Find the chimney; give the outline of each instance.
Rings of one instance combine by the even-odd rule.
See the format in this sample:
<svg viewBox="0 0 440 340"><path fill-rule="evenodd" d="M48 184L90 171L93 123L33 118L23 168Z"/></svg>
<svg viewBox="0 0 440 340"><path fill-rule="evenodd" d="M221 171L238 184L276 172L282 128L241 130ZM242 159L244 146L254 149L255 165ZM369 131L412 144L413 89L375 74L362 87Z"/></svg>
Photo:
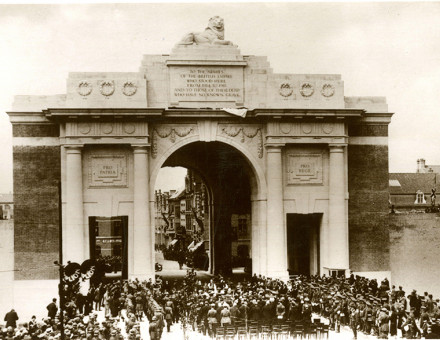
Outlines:
<svg viewBox="0 0 440 340"><path fill-rule="evenodd" d="M424 173L425 171L425 159L421 159L423 158L417 160L417 173Z"/></svg>
<svg viewBox="0 0 440 340"><path fill-rule="evenodd" d="M420 159L420 167L423 173L424 172L425 172L426 165L425 164L425 159L421 158L423 159Z"/></svg>

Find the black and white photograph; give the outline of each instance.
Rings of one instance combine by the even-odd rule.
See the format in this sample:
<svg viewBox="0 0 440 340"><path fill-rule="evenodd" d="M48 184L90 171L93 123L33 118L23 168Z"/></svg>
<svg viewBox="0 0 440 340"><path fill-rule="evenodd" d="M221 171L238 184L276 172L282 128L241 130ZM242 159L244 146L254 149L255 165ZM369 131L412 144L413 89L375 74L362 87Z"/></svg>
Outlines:
<svg viewBox="0 0 440 340"><path fill-rule="evenodd" d="M0 3L0 340L152 340L423 339L440 339L440 200L435 200L440 182L440 2L198 2L188 3Z"/></svg>

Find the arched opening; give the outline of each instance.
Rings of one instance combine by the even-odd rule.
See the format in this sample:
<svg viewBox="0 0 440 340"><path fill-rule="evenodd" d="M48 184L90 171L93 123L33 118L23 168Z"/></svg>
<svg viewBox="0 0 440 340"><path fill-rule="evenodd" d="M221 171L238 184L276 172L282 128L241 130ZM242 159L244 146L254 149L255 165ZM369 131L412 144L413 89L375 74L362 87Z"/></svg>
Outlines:
<svg viewBox="0 0 440 340"><path fill-rule="evenodd" d="M257 188L255 174L244 155L233 146L220 142L192 142L179 148L170 154L162 164L162 168L171 167L183 167L188 169L183 193L180 198L181 204L179 214L183 216L181 207L185 209L187 215L195 217L191 220L182 221L185 225L185 229L181 228L183 223L179 222L181 229L179 233L175 227L176 236L172 242L180 242L186 247L202 247L207 253L209 264L206 268L213 273L231 274L234 267L246 268L251 271L252 237L252 215L251 196L257 194ZM179 201L179 194L177 187L172 196ZM202 206L203 215L197 216L199 209L198 204ZM184 242L178 239L183 237L185 238ZM192 223L188 227L186 222ZM156 181L157 176L151 179ZM200 221L194 222L198 217ZM177 202L172 203L177 206Z"/></svg>

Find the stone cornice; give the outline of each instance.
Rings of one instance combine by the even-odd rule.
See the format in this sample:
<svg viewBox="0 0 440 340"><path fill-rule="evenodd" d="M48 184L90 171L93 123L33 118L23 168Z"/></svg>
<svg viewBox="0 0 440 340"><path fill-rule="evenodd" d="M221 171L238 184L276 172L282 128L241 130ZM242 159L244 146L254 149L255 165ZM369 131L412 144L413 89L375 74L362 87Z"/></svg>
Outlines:
<svg viewBox="0 0 440 340"><path fill-rule="evenodd" d="M49 124L51 123L42 112L25 112L21 111L19 112L6 112L9 116L10 122L13 124Z"/></svg>
<svg viewBox="0 0 440 340"><path fill-rule="evenodd" d="M391 123L391 119L394 114L389 112L383 113L373 113L365 112L362 116L361 123L366 124L387 124L387 125Z"/></svg>
<svg viewBox="0 0 440 340"><path fill-rule="evenodd" d="M133 120L154 120L168 118L180 119L183 118L191 118L198 119L203 118L218 119L222 119L226 118L232 120L248 121L249 119L268 120L294 120L310 119L314 120L327 119L334 119L349 122L358 122L362 124L390 124L393 113L369 113L361 109L277 109L273 108L261 109L249 109L245 118L237 117L221 109L201 108L190 108L186 109L176 108L71 108L50 108L41 112L7 112L12 123L43 123L69 121L100 120L116 119Z"/></svg>
<svg viewBox="0 0 440 340"><path fill-rule="evenodd" d="M161 116L166 109L160 108L108 108L96 108L98 109L90 108L50 108L43 111L46 117L52 120L63 119L61 120L68 119L91 118L103 118L107 117L116 118L144 118L157 116Z"/></svg>
<svg viewBox="0 0 440 340"><path fill-rule="evenodd" d="M366 110L358 109L270 109L272 108L262 109L258 108L253 110L252 111L255 117L262 117L287 118L336 118L340 119L351 118L357 118L362 117Z"/></svg>

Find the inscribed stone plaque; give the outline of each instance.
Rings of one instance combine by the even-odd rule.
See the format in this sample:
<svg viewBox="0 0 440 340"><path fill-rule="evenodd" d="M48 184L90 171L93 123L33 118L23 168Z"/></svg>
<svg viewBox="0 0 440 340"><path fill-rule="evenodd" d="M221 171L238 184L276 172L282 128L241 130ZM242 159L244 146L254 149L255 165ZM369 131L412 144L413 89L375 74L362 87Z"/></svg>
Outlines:
<svg viewBox="0 0 440 340"><path fill-rule="evenodd" d="M185 102L208 102L212 101L221 102L234 102L243 103L243 67L213 66L171 66L169 71L170 75L170 103Z"/></svg>
<svg viewBox="0 0 440 340"><path fill-rule="evenodd" d="M287 184L322 184L322 154L288 154L287 175Z"/></svg>
<svg viewBox="0 0 440 340"><path fill-rule="evenodd" d="M127 187L127 160L125 155L108 156L95 155L91 157L89 172L89 187Z"/></svg>

